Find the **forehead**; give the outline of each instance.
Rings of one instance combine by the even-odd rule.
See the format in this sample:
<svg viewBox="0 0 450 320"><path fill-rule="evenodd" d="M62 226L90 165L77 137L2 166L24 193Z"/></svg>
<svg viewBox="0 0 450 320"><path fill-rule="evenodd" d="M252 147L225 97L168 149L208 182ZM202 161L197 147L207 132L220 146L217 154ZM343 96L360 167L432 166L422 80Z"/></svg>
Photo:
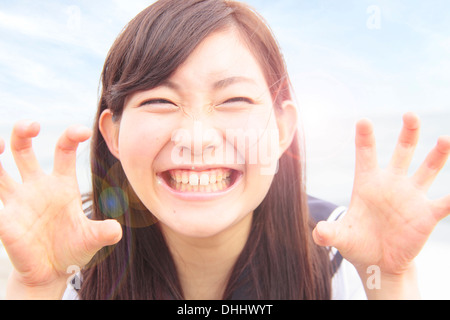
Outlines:
<svg viewBox="0 0 450 320"><path fill-rule="evenodd" d="M180 65L170 80L187 80L195 82L215 82L229 78L244 78L251 79L258 84L262 86L266 86L266 81L262 70L253 53L236 30L231 29L214 33L201 42L184 63Z"/></svg>

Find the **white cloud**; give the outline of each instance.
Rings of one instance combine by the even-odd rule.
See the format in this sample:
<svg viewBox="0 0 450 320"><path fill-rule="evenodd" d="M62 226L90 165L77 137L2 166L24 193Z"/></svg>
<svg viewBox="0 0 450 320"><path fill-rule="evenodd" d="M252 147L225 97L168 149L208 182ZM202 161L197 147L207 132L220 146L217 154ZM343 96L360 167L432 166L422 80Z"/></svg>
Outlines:
<svg viewBox="0 0 450 320"><path fill-rule="evenodd" d="M16 81L26 85L30 85L42 89L58 88L59 83L56 79L57 75L47 66L24 56L12 54L8 52L2 51L0 54L1 65L3 65L3 73L0 78L5 78L4 81Z"/></svg>
<svg viewBox="0 0 450 320"><path fill-rule="evenodd" d="M30 35L36 35L36 30L38 29L38 25L37 25L32 21L23 16L8 14L0 11L0 27L15 30L19 32L24 33Z"/></svg>

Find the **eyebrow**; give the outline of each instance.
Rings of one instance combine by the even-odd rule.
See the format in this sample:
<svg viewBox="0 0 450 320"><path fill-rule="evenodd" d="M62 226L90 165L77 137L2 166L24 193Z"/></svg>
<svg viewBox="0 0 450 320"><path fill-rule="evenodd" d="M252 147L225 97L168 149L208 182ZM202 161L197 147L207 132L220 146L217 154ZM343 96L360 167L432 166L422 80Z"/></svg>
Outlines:
<svg viewBox="0 0 450 320"><path fill-rule="evenodd" d="M237 83L244 82L252 84L256 84L256 83L253 79L245 77L239 76L233 76L235 77L231 77L220 80L216 82L212 85L213 90L218 90L223 89L229 86L233 85ZM169 88L176 91L180 91L181 87L176 83L170 80L165 80L159 85L161 86Z"/></svg>
<svg viewBox="0 0 450 320"><path fill-rule="evenodd" d="M166 87L173 90L178 91L180 90L180 86L177 84L169 80L165 80L158 86L165 87Z"/></svg>
<svg viewBox="0 0 450 320"><path fill-rule="evenodd" d="M256 83L253 79L245 77L239 76L235 76L237 77L231 77L221 80L218 81L213 84L213 88L216 90L221 89L223 89L234 84L242 82L253 84L257 84Z"/></svg>

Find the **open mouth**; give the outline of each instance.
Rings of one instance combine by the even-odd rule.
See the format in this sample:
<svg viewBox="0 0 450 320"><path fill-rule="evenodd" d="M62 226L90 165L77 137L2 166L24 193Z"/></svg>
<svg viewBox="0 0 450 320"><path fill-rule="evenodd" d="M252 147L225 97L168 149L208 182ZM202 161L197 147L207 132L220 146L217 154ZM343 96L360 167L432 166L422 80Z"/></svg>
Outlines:
<svg viewBox="0 0 450 320"><path fill-rule="evenodd" d="M183 169L169 170L164 172L159 175L168 187L173 191L177 193L189 193L206 194L223 193L232 188L237 182L242 175L240 171L228 168L216 168L202 171L188 170Z"/></svg>

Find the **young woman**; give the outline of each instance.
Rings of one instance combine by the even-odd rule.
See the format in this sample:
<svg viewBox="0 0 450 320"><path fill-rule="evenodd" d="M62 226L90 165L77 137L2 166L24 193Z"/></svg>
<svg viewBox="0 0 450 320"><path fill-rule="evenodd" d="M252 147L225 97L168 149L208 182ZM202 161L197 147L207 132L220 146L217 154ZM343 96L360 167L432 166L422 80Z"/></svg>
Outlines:
<svg viewBox="0 0 450 320"><path fill-rule="evenodd" d="M91 159L93 188L89 207L85 208L74 176L77 144L90 139L91 131L82 127L71 127L61 136L56 147L53 173L43 174L32 150L32 139L38 135L39 123L20 122L13 128L11 148L23 182L16 183L0 167L0 197L5 206L0 213L0 237L14 266L7 291L8 298L61 298L66 290L67 272L73 265L81 268L79 288L65 293L81 299L324 299L344 296L345 286L342 282L345 263L351 262L365 285L370 267L378 268L381 287L364 286L368 298L418 298L414 260L436 224L450 213L450 196L437 200L427 200L426 192L450 154L450 137L442 137L413 177L406 175L418 137L419 121L415 115L406 113L398 144L388 169L378 168L372 125L366 120L358 121L356 133L356 162L354 188L349 209L336 221L322 221L316 225L310 214L311 200L306 196L303 154L297 132L297 114L284 61L278 46L264 20L245 4L223 0L160 0L139 14L122 32L109 52L102 75L102 88L92 139ZM346 259L342 265L334 265L333 246ZM0 141L0 151L4 152L4 143Z"/></svg>

